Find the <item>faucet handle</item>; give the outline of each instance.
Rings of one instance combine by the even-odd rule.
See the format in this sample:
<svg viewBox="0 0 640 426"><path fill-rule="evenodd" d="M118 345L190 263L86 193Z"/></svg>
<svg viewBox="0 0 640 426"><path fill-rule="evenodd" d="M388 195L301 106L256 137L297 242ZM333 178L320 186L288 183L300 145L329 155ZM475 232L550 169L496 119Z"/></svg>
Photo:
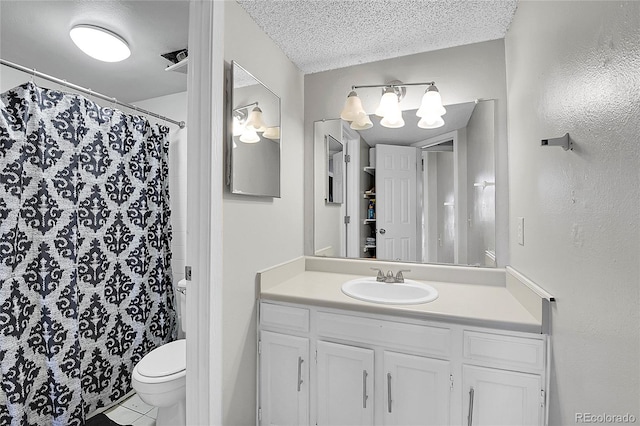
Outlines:
<svg viewBox="0 0 640 426"><path fill-rule="evenodd" d="M371 270L378 271L376 279L376 281L381 282L383 282L385 278L384 274L382 270L378 268L370 268Z"/></svg>
<svg viewBox="0 0 640 426"><path fill-rule="evenodd" d="M396 282L403 283L404 281L403 271L404 272L411 272L411 270L399 270L396 275L395 280L396 278Z"/></svg>

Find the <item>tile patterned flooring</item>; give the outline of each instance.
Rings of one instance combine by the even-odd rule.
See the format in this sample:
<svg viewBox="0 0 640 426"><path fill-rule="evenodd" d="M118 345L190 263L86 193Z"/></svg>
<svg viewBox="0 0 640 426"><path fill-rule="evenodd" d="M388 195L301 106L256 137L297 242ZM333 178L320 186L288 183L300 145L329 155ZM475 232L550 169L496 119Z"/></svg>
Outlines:
<svg viewBox="0 0 640 426"><path fill-rule="evenodd" d="M104 412L110 419L122 425L143 426L156 426L157 408L149 405L142 401L138 395L134 394L133 396Z"/></svg>

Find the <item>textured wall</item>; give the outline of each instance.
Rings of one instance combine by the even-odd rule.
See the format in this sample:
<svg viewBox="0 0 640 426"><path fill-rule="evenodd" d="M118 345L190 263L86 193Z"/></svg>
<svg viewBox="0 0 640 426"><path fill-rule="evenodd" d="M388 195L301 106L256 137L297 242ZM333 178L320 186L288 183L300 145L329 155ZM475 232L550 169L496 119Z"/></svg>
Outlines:
<svg viewBox="0 0 640 426"><path fill-rule="evenodd" d="M551 425L575 424L575 412L640 414L639 366L640 208L640 118L640 2L521 2L506 39L509 145L510 213L510 252L512 265L557 297L552 316ZM561 136L568 131L575 143L574 151L566 152L557 147L540 147L540 138ZM525 216L525 246L518 245L515 239L515 218Z"/></svg>
<svg viewBox="0 0 640 426"><path fill-rule="evenodd" d="M255 425L256 389L256 272L260 270L302 255L303 251L303 75L234 1L226 1L225 6L225 31L224 44L226 61L235 60L281 98L281 148L281 198L248 197L224 192L224 246L223 319L224 323L223 342L224 393L223 398L223 425Z"/></svg>

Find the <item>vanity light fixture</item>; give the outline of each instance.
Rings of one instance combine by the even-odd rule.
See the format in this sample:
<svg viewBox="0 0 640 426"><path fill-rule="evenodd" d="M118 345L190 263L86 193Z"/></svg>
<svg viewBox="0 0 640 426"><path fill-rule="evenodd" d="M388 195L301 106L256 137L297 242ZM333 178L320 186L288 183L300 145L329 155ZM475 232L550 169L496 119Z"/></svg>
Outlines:
<svg viewBox="0 0 640 426"><path fill-rule="evenodd" d="M441 127L445 124L441 116L433 116L427 115L419 120L418 127L425 129L433 129Z"/></svg>
<svg viewBox="0 0 640 426"><path fill-rule="evenodd" d="M350 128L354 130L365 130L370 128L373 127L373 124L366 112L362 111L363 112L360 112L357 118L351 123Z"/></svg>
<svg viewBox="0 0 640 426"><path fill-rule="evenodd" d="M73 27L70 31L70 36L74 43L86 54L98 60L106 62L119 62L129 57L131 52L127 43L122 37L106 29L97 26L81 24Z"/></svg>
<svg viewBox="0 0 640 426"><path fill-rule="evenodd" d="M280 127L267 127L264 121L262 111L257 102L235 108L232 110L233 122L233 136L239 136L240 141L246 143L255 143L260 142L261 138L258 132L263 133L262 137L269 139L276 140L280 140Z"/></svg>
<svg viewBox="0 0 640 426"><path fill-rule="evenodd" d="M263 132L266 130L266 126L263 120L262 111L258 106L255 106L249 114L246 125L246 127L251 129L257 132Z"/></svg>
<svg viewBox="0 0 640 426"><path fill-rule="evenodd" d="M367 114L364 110L360 99L354 89L348 95L344 106L340 116L343 120L348 121L355 121L359 118L360 114Z"/></svg>
<svg viewBox="0 0 640 426"><path fill-rule="evenodd" d="M380 102L374 113L381 118L380 123L383 127L394 128L399 128L405 125L400 106L400 101L405 97L407 86L427 86L420 107L416 113L421 119L417 126L426 129L433 129L445 125L442 116L447 112L442 103L440 94L434 82L412 83L403 83L397 80L383 85L374 85L352 86L340 116L343 120L351 122L351 128L355 130L364 130L374 126L362 106L362 102L354 90L362 88L382 88L383 92Z"/></svg>
<svg viewBox="0 0 640 426"><path fill-rule="evenodd" d="M256 143L260 141L260 137L255 130L249 127L250 126L245 126L244 130L239 139L241 142L248 143Z"/></svg>
<svg viewBox="0 0 640 426"><path fill-rule="evenodd" d="M277 127L268 127L264 132L262 136L265 138L273 140L279 140L280 138L280 127L275 126Z"/></svg>

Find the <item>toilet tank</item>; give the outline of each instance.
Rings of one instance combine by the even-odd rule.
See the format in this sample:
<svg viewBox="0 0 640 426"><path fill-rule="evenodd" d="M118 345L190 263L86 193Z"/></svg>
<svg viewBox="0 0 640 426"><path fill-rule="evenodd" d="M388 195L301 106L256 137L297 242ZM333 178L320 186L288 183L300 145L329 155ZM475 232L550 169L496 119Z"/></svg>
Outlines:
<svg viewBox="0 0 640 426"><path fill-rule="evenodd" d="M179 308L179 318L180 326L183 332L186 332L186 294L187 280L183 279L179 281L177 287L177 292Z"/></svg>

